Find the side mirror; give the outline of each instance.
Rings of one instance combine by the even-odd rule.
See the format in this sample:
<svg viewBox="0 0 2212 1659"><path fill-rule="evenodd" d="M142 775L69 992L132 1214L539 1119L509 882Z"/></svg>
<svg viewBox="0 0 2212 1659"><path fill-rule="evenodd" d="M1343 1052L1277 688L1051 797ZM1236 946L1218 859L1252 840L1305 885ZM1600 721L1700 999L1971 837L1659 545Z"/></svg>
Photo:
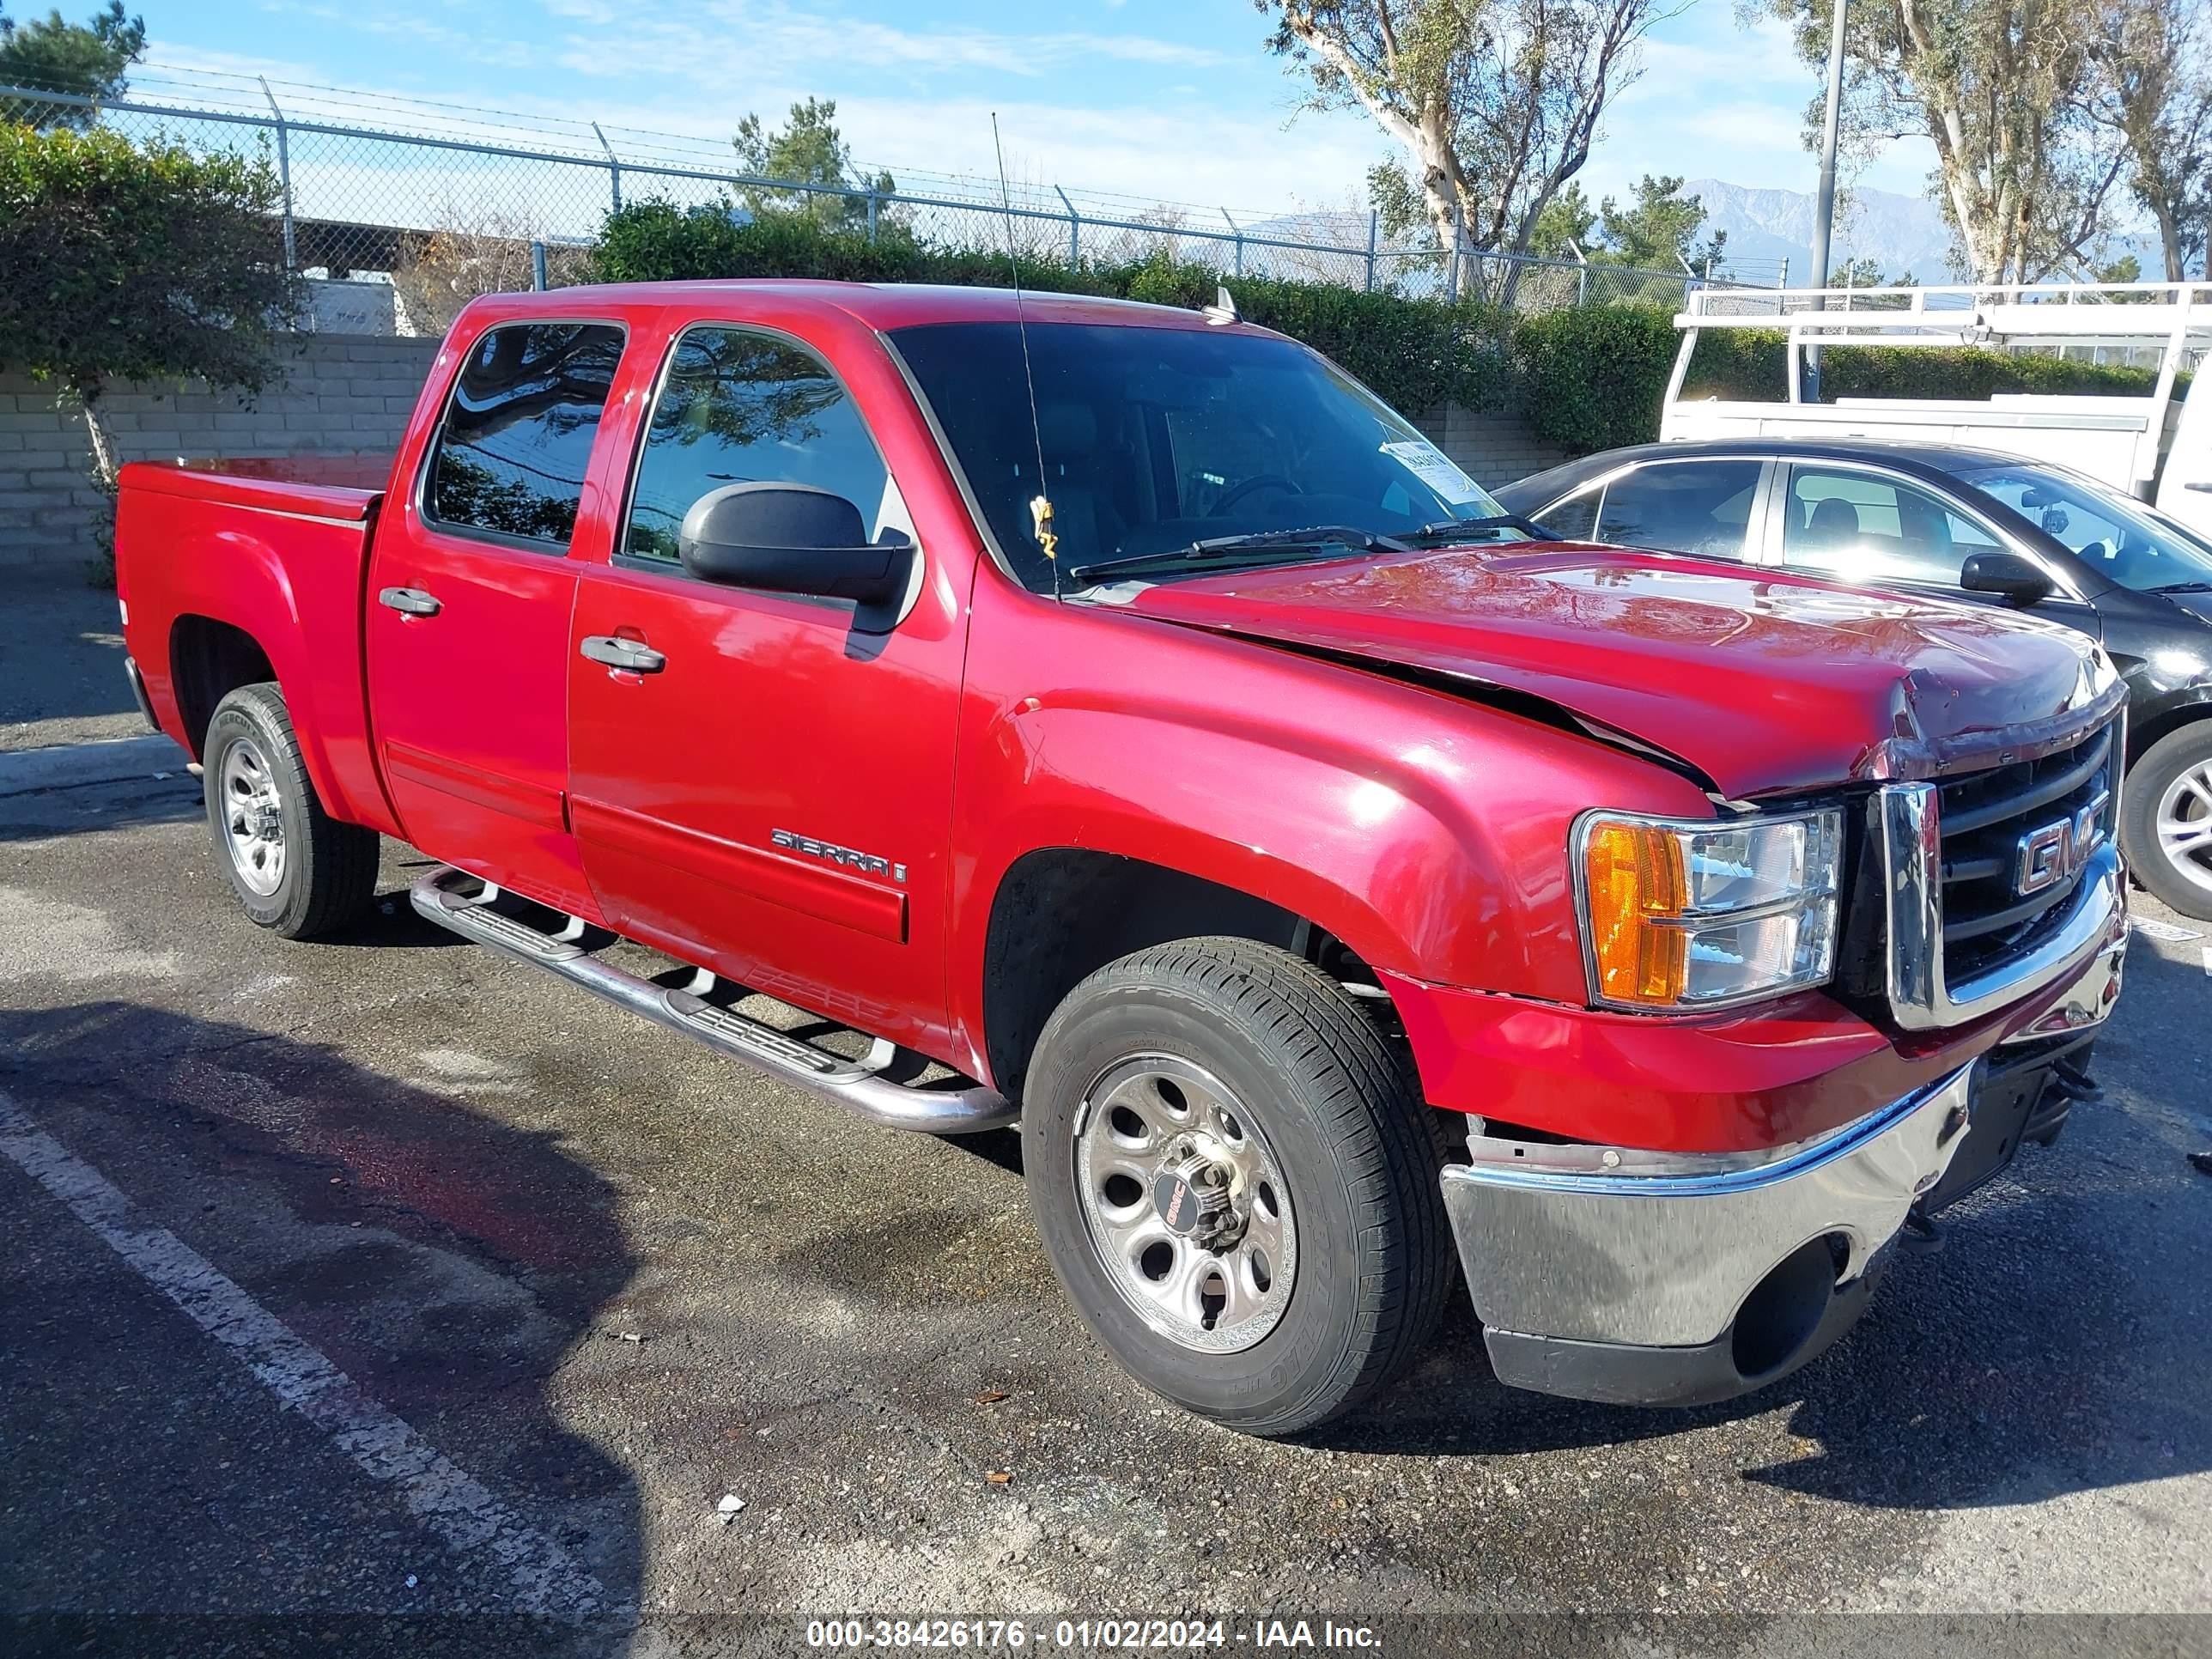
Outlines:
<svg viewBox="0 0 2212 1659"><path fill-rule="evenodd" d="M1967 591L1996 595L2016 607L2031 607L2050 596L2055 585L2037 564L2021 555L2006 550L1971 555L1963 564L1960 585Z"/></svg>
<svg viewBox="0 0 2212 1659"><path fill-rule="evenodd" d="M758 482L725 485L702 496L685 514L678 533L678 555L687 571L701 580L781 593L854 600L865 606L897 600L906 587L912 544L899 533L872 545L858 507L830 491L806 485Z"/></svg>

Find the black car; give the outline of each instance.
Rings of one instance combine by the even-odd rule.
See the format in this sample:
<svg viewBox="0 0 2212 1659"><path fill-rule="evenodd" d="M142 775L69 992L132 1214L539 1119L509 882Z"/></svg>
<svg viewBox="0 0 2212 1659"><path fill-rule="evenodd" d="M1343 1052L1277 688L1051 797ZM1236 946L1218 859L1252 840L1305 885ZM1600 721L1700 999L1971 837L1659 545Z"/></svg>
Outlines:
<svg viewBox="0 0 2212 1659"><path fill-rule="evenodd" d="M1502 505L1562 536L1808 571L1864 586L2033 610L2100 639L2131 692L2120 830L2123 849L2138 881L2177 911L2212 921L2212 544L2111 487L2064 468L1983 450L1944 446L1767 439L1668 443L1608 451L1540 473L1494 492Z"/></svg>

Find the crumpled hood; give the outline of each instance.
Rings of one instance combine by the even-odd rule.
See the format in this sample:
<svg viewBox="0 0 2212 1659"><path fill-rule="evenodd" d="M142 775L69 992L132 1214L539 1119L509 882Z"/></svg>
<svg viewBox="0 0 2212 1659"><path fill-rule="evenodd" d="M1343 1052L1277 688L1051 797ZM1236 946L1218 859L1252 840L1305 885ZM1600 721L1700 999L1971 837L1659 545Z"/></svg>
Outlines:
<svg viewBox="0 0 2212 1659"><path fill-rule="evenodd" d="M1280 568L1156 585L1118 599L1136 614L1245 637L1418 669L1541 698L1686 760L1729 798L1824 787L1853 780L1924 777L2059 743L2116 708L2125 695L2100 648L2085 635L2029 616L1967 604L1921 602L1738 565L1585 545L1547 544L1535 550L1463 549Z"/></svg>

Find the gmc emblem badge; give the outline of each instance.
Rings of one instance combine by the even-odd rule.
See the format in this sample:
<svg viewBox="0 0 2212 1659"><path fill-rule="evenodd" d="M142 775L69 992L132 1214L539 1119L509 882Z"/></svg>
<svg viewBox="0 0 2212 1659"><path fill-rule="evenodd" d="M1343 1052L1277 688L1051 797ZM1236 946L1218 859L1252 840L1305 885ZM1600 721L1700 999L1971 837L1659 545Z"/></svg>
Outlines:
<svg viewBox="0 0 2212 1659"><path fill-rule="evenodd" d="M2013 884L2017 896L2028 897L2075 876L2103 842L2102 819L2110 794L2102 793L2071 817L2040 827L2021 836L2018 843Z"/></svg>

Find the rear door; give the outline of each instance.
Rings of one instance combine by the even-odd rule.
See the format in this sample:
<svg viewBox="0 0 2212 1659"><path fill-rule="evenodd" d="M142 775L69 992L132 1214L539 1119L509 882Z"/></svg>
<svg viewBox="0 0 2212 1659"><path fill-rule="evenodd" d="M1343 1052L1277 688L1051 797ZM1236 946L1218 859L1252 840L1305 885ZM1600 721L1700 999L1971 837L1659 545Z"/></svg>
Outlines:
<svg viewBox="0 0 2212 1659"><path fill-rule="evenodd" d="M1759 459L1698 457L1642 463L1574 494L1531 515L1562 537L1732 561L1756 557L1754 534L1767 468Z"/></svg>
<svg viewBox="0 0 2212 1659"><path fill-rule="evenodd" d="M588 909L590 900L566 806L568 654L577 568L569 557L579 520L596 522L586 478L625 336L619 323L586 316L570 320L499 323L465 345L445 410L410 495L387 507L374 538L366 626L370 701L380 761L404 833L423 852L566 910Z"/></svg>

